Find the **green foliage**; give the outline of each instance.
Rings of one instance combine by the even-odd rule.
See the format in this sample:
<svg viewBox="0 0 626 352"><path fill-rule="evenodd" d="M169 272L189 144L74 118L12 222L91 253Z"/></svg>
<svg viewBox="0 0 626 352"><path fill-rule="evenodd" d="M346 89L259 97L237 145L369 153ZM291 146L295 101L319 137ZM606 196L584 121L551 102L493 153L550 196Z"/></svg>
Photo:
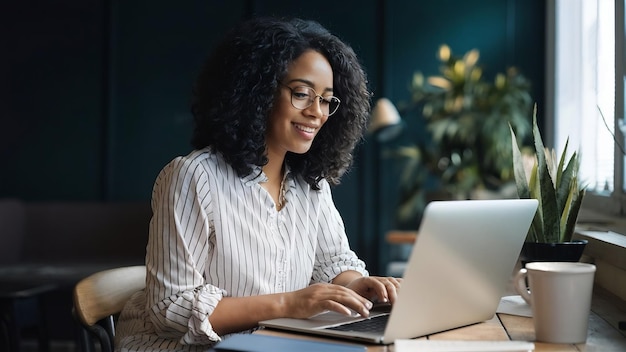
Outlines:
<svg viewBox="0 0 626 352"><path fill-rule="evenodd" d="M520 151L515 132L511 129L514 168L514 172L519 198L533 198L538 200L539 204L538 209L528 233L526 241L531 242L537 242L554 243L571 241L578 215L585 193L585 187L579 184L578 173L580 160L578 153L573 153L566 164L567 142L557 164L556 152L552 149L545 149L537 123L535 110L533 117L533 138L535 151L533 155L525 155Z"/></svg>
<svg viewBox="0 0 626 352"><path fill-rule="evenodd" d="M409 159L403 179L399 217L405 218L419 211L426 203L423 182L427 179L436 179L440 186L437 192L467 198L476 189L500 190L503 186L514 182L509 125L523 139L530 135L530 114L532 106L529 81L514 68L510 68L504 73L497 73L492 83L487 81L478 62L480 56L478 50L470 50L461 57L453 56L448 45L442 45L439 50L440 74L426 78L419 72L414 74L411 88L412 98L410 106L419 111L429 133L429 140L418 140L415 144L402 149L398 155Z"/></svg>

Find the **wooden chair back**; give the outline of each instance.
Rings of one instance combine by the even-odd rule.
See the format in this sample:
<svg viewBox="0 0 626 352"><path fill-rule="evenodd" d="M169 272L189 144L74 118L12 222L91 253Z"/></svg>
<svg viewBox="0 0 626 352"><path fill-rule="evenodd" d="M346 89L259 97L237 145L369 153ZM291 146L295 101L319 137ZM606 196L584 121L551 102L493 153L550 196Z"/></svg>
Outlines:
<svg viewBox="0 0 626 352"><path fill-rule="evenodd" d="M80 337L79 346L86 352L94 350L94 338L100 344L102 352L113 351L113 342L115 334L115 327L114 323L116 315L120 312L132 295L145 287L146 269L144 265L115 268L95 273L83 279L76 284L73 293L73 314L80 327Z"/></svg>

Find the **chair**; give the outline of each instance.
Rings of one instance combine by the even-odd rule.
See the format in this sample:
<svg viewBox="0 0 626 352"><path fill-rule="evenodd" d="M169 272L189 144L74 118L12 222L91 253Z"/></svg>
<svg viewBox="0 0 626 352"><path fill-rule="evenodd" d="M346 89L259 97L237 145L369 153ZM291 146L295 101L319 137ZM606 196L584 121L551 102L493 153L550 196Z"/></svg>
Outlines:
<svg viewBox="0 0 626 352"><path fill-rule="evenodd" d="M142 265L116 268L95 273L83 279L76 284L73 293L73 315L79 326L78 337L78 344L81 350L87 352L95 351L95 342L99 343L101 352L112 352L114 347L115 321L117 315L133 294L145 287L146 268Z"/></svg>

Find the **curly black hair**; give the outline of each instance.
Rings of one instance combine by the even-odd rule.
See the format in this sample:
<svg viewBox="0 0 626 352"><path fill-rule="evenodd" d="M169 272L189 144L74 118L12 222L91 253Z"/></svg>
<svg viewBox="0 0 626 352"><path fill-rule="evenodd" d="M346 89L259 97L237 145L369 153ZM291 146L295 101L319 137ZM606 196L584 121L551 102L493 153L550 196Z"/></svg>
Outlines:
<svg viewBox="0 0 626 352"><path fill-rule="evenodd" d="M338 185L341 177L353 163L353 150L363 137L369 115L371 99L366 75L353 49L317 22L299 19L253 18L232 29L205 62L193 90L192 113L194 117L194 129L191 143L196 150L209 146L220 153L242 178L252 172L252 165L263 166L268 162L265 147L265 137L268 119L279 89L279 83L286 76L288 65L309 49L319 52L329 61L333 71L333 92L342 102L337 112L330 117L318 133L309 151L303 154L287 153L286 159L293 173L300 176L315 189L319 189L319 181L325 178L331 185Z"/></svg>

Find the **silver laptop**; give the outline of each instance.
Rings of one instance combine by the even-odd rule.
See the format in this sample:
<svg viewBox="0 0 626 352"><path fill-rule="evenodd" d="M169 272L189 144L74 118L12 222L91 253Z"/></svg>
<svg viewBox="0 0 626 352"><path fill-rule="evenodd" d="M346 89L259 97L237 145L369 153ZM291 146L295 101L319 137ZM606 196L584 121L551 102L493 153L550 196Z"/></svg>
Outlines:
<svg viewBox="0 0 626 352"><path fill-rule="evenodd" d="M326 312L307 319L274 319L260 322L261 327L343 338L378 344L391 344L397 339L413 338L460 327L492 319L512 274L528 230L537 208L537 201L533 199L497 200L436 201L429 203L425 209L419 231L403 276L403 282L394 305L380 311L373 309L369 318L349 317L333 312ZM361 326L378 323L378 330L363 331L370 328Z"/></svg>

